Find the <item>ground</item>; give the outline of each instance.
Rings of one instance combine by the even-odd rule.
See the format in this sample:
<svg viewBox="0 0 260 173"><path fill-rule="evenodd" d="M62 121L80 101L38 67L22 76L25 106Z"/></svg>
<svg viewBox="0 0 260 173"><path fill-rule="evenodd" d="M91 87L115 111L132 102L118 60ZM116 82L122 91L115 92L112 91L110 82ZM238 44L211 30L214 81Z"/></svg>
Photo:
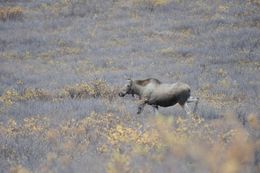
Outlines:
<svg viewBox="0 0 260 173"><path fill-rule="evenodd" d="M260 171L260 118L259 114L260 72L260 4L258 0L199 0L193 1L183 0L62 0L2 0L0 4L0 172L111 172L133 172L220 173L256 173ZM160 115L156 116L151 107L146 106L142 114L136 115L138 99L131 96L118 97L119 90L126 82L126 78L141 79L150 77L157 78L166 84L180 81L191 85L192 95L200 98L196 116L187 116L180 106L159 109Z"/></svg>

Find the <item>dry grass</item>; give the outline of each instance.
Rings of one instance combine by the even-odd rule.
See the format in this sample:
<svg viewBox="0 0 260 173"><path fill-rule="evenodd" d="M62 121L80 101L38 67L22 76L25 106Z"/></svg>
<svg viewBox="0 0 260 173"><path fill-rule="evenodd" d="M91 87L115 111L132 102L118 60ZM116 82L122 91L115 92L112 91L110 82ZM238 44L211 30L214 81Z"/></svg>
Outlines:
<svg viewBox="0 0 260 173"><path fill-rule="evenodd" d="M22 7L16 6L14 7L0 7L0 20L4 21L9 20L14 20L21 19L23 17L24 9Z"/></svg>
<svg viewBox="0 0 260 173"><path fill-rule="evenodd" d="M21 93L20 94L17 90L13 89L9 89L5 90L5 91L0 97L0 102L4 103L4 105L10 106L14 103L18 101L22 101L34 99L32 100L45 100L49 99L53 97L50 93L42 89L34 88L27 88Z"/></svg>
<svg viewBox="0 0 260 173"><path fill-rule="evenodd" d="M71 119L61 121L58 126L54 126L49 118L41 115L23 119L21 124L10 118L6 124L0 123L0 133L2 140L29 139L36 138L47 146L51 146L51 151L47 152L42 155L43 160L36 169L38 172L51 172L56 169L51 165L55 164L65 169L69 168L73 163L73 158L86 152L93 149L100 155L108 158L104 163L106 171L110 173L129 172L135 172L137 168L141 172L152 172L153 167L162 165L164 168L178 169L178 164L164 165L164 163L172 159L179 160L183 163L190 164L195 168L200 168L208 172L239 173L245 172L254 162L254 153L259 147L259 141L254 141L245 128L243 128L234 115L227 115L222 119L210 121L206 121L201 118L190 118L158 116L150 119L143 125L130 115L126 115L118 116L112 113L98 114L93 112L84 118L79 120ZM2 143L0 150L8 158L21 159L15 148L10 147L7 143ZM29 169L21 165L13 163L10 172L29 172ZM258 128L259 120L255 115L250 115L249 121L252 128ZM150 168L142 164L137 166L135 162L137 158L145 158L144 164L152 164ZM24 157L29 157L27 152Z"/></svg>
<svg viewBox="0 0 260 173"><path fill-rule="evenodd" d="M108 85L105 81L101 80L96 80L89 83L80 83L73 85L69 86L65 86L64 88L59 89L55 92L49 91L44 89L36 88L27 88L22 91L24 92L18 92L17 90L13 89L6 89L0 97L0 104L1 102L5 105L10 106L14 103L19 101L34 100L54 100L67 98L67 97L75 99L80 99L92 97L95 98L100 97L111 100L118 94L117 88Z"/></svg>
<svg viewBox="0 0 260 173"><path fill-rule="evenodd" d="M258 0L249 0L249 2L253 3L259 6L260 6L260 1Z"/></svg>
<svg viewBox="0 0 260 173"><path fill-rule="evenodd" d="M108 85L105 81L101 80L97 80L90 83L81 83L71 86L69 86L65 87L65 95L69 95L72 98L81 98L94 97L94 98L98 97L102 97L106 98L111 99L116 95L116 89ZM62 93L61 95L63 95Z"/></svg>
<svg viewBox="0 0 260 173"><path fill-rule="evenodd" d="M152 12L157 8L167 6L170 2L170 0L133 0L133 2L134 6L143 8L148 10Z"/></svg>
<svg viewBox="0 0 260 173"><path fill-rule="evenodd" d="M191 159L194 167L198 166L202 163L204 168L210 172L240 173L246 170L248 166L252 164L254 159L254 143L250 138L245 130L241 128L238 122L232 125L223 120L215 124L206 123L203 119L195 119L191 120L187 119L170 117L170 118L160 116L151 121L153 125L153 128L145 129L144 133L138 133L133 129L120 126L116 126L116 128L112 134L113 138L113 144L117 144L120 152L113 152L111 161L108 164L108 172L120 172L123 170L127 172L133 171L131 166L132 162L138 155L154 161L155 165L159 163L167 160L169 155L171 155L185 162ZM131 148L127 150L122 149L125 144L130 144ZM145 172L146 168L143 165L140 169ZM173 168L178 165L171 165ZM237 121L234 118L233 123ZM226 128L228 123L230 127ZM216 130L220 128L223 130Z"/></svg>
<svg viewBox="0 0 260 173"><path fill-rule="evenodd" d="M32 0L20 3L21 7L0 7L0 22L4 23L0 31L0 141L0 172L26 173L31 172L107 172L111 173L122 172L190 172L199 173L203 172L220 173L255 173L260 171L259 155L260 151L259 129L260 125L257 95L260 86L256 75L260 67L257 59L259 43L258 38L258 18L256 14L258 1L252 0L238 2L234 0L228 3L223 1L135 0L128 1L118 0L45 0L39 1ZM197 113L198 118L180 116L184 114L179 106L168 108L160 108L161 115L151 115L152 109L148 106L141 115L136 115L136 111L138 99L130 96L123 98L117 97L118 85L123 85L124 76L136 79L155 77L164 82L180 81L189 83L195 96L201 97ZM19 5L15 0L7 3ZM224 114L227 110L235 114Z"/></svg>

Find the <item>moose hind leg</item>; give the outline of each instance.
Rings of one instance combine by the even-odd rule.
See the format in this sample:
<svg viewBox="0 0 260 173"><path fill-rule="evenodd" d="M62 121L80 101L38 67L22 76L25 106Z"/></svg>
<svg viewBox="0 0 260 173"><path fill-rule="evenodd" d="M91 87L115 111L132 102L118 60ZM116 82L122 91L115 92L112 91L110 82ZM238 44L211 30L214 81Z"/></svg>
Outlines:
<svg viewBox="0 0 260 173"><path fill-rule="evenodd" d="M193 113L195 113L197 109L199 100L198 98L197 101L195 103L194 110L193 108Z"/></svg>
<svg viewBox="0 0 260 173"><path fill-rule="evenodd" d="M185 111L189 116L191 113L191 111L186 101L185 103L180 106L185 110Z"/></svg>
<svg viewBox="0 0 260 173"><path fill-rule="evenodd" d="M199 100L199 98L190 96L187 101L187 103L195 102L194 108L193 109L193 113L195 113L196 112Z"/></svg>

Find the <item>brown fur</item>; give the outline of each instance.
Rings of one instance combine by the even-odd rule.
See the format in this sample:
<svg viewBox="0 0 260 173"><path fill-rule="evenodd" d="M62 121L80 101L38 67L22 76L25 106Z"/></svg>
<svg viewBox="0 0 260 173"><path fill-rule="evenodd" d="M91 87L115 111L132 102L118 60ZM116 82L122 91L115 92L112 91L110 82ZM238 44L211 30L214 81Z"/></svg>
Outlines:
<svg viewBox="0 0 260 173"><path fill-rule="evenodd" d="M151 78L143 80L138 80L134 81L137 82L135 83L141 86L145 86L151 82L154 81L156 83L160 84L161 82L159 80Z"/></svg>

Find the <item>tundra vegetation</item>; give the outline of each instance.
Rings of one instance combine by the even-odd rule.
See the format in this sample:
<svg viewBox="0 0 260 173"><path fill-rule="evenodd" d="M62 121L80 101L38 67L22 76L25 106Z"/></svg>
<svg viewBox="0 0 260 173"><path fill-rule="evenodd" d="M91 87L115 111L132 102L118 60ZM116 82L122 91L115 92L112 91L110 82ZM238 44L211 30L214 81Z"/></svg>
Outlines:
<svg viewBox="0 0 260 173"><path fill-rule="evenodd" d="M0 172L24 173L35 172L102 172L115 173L119 172L140 173L146 172L151 173L167 172L188 173L260 173L260 119L259 115L260 71L260 4L258 0L127 0L0 0ZM136 115L136 105L139 99L129 96L125 99L118 97L118 91L128 77L135 79L156 78L165 83L184 82L192 87L192 95L200 98L196 118L189 116L178 106L160 109L161 115L155 116L152 109L148 107L140 115Z"/></svg>

